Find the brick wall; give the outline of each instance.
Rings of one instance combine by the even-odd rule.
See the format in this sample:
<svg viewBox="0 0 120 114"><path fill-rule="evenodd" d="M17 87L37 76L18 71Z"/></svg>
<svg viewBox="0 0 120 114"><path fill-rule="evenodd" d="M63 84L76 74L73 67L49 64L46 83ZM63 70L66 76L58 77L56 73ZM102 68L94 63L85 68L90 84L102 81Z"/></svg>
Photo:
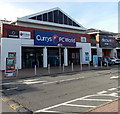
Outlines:
<svg viewBox="0 0 120 114"><path fill-rule="evenodd" d="M7 32L8 30L12 30L25 31L31 32L31 39L34 39L34 30L41 30L55 32L59 32L61 31L57 31L51 30L53 31L49 30L42 29L27 27L15 25L5 24L1 25L4 26L1 28L3 28L2 32L3 30L3 35L2 33L1 37L6 37L7 39L8 35L7 37ZM90 36L91 35L87 34L73 33L72 34L76 35L76 40L77 42L81 42L81 37L87 37L87 43L90 43ZM61 32L64 33L70 33L68 32Z"/></svg>

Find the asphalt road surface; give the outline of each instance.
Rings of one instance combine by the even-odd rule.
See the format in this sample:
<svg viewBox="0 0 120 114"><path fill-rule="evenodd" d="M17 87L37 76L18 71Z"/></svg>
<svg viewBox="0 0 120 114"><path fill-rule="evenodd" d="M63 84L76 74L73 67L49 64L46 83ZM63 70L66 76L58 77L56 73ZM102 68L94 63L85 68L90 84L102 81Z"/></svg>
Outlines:
<svg viewBox="0 0 120 114"><path fill-rule="evenodd" d="M120 87L118 83L119 78L118 77L118 68L113 68L109 70L94 70L82 72L80 72L72 74L65 74L58 76L53 76L36 77L32 78L20 79L15 81L7 82L3 83L3 89L2 91L14 100L31 110L36 114L41 112L44 113L51 113L51 114L55 113L70 114L82 112L85 112L94 108L101 105L116 99L118 98L119 89Z"/></svg>

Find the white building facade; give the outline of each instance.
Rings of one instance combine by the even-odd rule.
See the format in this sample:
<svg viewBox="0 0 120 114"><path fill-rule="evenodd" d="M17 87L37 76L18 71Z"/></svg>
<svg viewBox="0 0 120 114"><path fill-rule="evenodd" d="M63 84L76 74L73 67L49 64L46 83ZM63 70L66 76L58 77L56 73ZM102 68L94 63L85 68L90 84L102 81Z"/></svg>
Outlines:
<svg viewBox="0 0 120 114"><path fill-rule="evenodd" d="M68 66L72 64L73 63L74 65L87 64L91 61L91 51L90 36L87 34L85 34L86 29L72 18L60 9L59 8L55 8L50 10L49 10L31 15L20 18L18 18L16 22L9 24L1 24L1 28L0 47L0 70L5 70L6 66L6 63L5 58L9 56L10 54L14 54L16 59L16 68L21 69L34 67L34 65L37 65L37 67L42 67L47 68L49 63L52 66L56 66L63 65Z"/></svg>

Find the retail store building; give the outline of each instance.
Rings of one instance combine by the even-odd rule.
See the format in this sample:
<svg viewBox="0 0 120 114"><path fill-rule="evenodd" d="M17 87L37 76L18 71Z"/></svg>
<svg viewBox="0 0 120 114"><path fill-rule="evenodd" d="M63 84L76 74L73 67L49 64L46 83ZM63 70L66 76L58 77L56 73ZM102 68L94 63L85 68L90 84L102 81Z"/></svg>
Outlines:
<svg viewBox="0 0 120 114"><path fill-rule="evenodd" d="M94 29L88 29L87 32L90 36L91 48L91 55L93 58L93 55L97 55L99 57L119 57L119 48L120 50L119 43L119 39L116 37L117 33L110 32L102 30Z"/></svg>
<svg viewBox="0 0 120 114"><path fill-rule="evenodd" d="M34 65L37 65L37 67L42 67L47 68L49 63L52 66L56 66L63 65L68 66L72 64L76 65L83 64L88 64L91 59L91 52L90 35L86 33L86 28L85 28L68 15L65 12L58 8L54 8L52 9L34 14L20 18L17 19L17 21L9 23L9 24L2 23L0 28L1 32L0 37L0 69L4 71L6 67L5 58L13 54L16 58L16 68L21 69L34 67Z"/></svg>

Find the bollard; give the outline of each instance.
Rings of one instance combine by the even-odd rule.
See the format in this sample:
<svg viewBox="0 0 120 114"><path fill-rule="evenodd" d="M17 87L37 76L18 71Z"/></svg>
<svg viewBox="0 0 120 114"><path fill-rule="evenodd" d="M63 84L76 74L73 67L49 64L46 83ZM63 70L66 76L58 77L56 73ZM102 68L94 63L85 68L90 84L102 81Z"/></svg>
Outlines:
<svg viewBox="0 0 120 114"><path fill-rule="evenodd" d="M72 64L72 72L73 70L73 62Z"/></svg>
<svg viewBox="0 0 120 114"><path fill-rule="evenodd" d="M102 67L102 60L101 62L101 69Z"/></svg>
<svg viewBox="0 0 120 114"><path fill-rule="evenodd" d="M63 65L63 73L64 71L64 63Z"/></svg>
<svg viewBox="0 0 120 114"><path fill-rule="evenodd" d="M107 68L108 66L108 60L107 62Z"/></svg>
<svg viewBox="0 0 120 114"><path fill-rule="evenodd" d="M80 67L82 71L82 63L80 63Z"/></svg>
<svg viewBox="0 0 120 114"><path fill-rule="evenodd" d="M36 74L36 64L35 66L35 76Z"/></svg>
<svg viewBox="0 0 120 114"><path fill-rule="evenodd" d="M50 74L50 64L48 64L48 74Z"/></svg>
<svg viewBox="0 0 120 114"><path fill-rule="evenodd" d="M17 68L17 72L16 76L18 76L18 66Z"/></svg>
<svg viewBox="0 0 120 114"><path fill-rule="evenodd" d="M88 64L89 70L90 68L90 61Z"/></svg>

